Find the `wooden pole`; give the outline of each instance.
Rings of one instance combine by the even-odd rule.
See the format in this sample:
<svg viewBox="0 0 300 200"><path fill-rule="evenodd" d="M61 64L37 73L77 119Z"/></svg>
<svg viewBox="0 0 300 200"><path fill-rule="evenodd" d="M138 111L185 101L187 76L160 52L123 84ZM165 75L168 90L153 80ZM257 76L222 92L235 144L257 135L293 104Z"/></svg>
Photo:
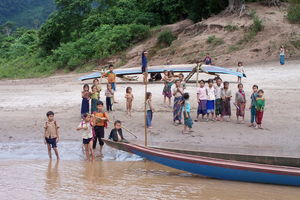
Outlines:
<svg viewBox="0 0 300 200"><path fill-rule="evenodd" d="M197 63L196 68L196 87L198 87L199 77L199 63Z"/></svg>
<svg viewBox="0 0 300 200"><path fill-rule="evenodd" d="M145 139L144 143L145 141L145 146L149 145L148 144L148 140L147 125L147 111L146 109L147 105L146 107L147 103L147 88L148 80L145 80L145 94L144 109L144 129ZM143 75L146 76L146 74Z"/></svg>

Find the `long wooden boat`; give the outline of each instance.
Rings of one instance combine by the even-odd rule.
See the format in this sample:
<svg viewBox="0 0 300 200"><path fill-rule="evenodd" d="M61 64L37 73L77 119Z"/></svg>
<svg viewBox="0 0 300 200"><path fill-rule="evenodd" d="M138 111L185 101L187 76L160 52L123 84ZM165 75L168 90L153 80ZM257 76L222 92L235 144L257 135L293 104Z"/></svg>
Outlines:
<svg viewBox="0 0 300 200"><path fill-rule="evenodd" d="M199 175L218 179L238 181L249 182L263 183L285 185L300 186L300 168L283 166L279 166L246 162L228 160L191 155L167 151L148 147L145 147L133 144L113 142L109 140L103 140L106 144L112 147L138 155L147 159L158 163L167 166Z"/></svg>

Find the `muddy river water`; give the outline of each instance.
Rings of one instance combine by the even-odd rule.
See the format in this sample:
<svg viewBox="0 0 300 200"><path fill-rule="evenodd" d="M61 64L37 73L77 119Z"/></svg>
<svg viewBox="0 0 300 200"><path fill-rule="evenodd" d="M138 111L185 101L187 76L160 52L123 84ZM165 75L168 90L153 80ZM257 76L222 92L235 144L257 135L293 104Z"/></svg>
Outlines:
<svg viewBox="0 0 300 200"><path fill-rule="evenodd" d="M194 175L173 169L149 161L145 161L139 157L107 147L105 149L105 156L102 158L97 157L95 162L86 162L81 151L81 146L79 142L62 142L60 145L61 161L48 160L45 146L37 142L31 144L25 143L0 143L0 199L4 200L17 199L132 199L140 199L144 200L161 199L192 199L215 200L300 200L300 189L296 187L279 186L263 184L256 184L217 180Z"/></svg>

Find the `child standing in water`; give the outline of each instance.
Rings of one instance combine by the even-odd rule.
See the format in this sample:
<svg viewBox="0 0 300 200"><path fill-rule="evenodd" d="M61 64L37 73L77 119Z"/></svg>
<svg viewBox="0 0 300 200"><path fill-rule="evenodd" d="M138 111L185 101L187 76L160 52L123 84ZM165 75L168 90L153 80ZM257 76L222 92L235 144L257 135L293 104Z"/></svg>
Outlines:
<svg viewBox="0 0 300 200"><path fill-rule="evenodd" d="M221 90L222 90L222 79L218 77L216 80L215 93L215 99L216 97L215 104L215 116L217 120L221 120L222 108Z"/></svg>
<svg viewBox="0 0 300 200"><path fill-rule="evenodd" d="M213 121L216 119L214 119L215 105L215 88L213 86L213 80L211 79L208 80L207 95L207 118ZM211 113L211 118L209 118L209 116Z"/></svg>
<svg viewBox="0 0 300 200"><path fill-rule="evenodd" d="M262 126L263 113L264 113L265 104L264 91L260 89L258 92L258 94L256 98L256 120L257 126L259 129L263 129Z"/></svg>
<svg viewBox="0 0 300 200"><path fill-rule="evenodd" d="M51 148L52 147L55 153L57 160L60 160L59 155L57 147L57 144L59 140L59 134L58 132L59 126L55 120L54 119L54 113L51 111L50 111L46 113L47 119L47 120L45 123L44 130L45 128L44 136L45 140L44 141L47 146L49 158L52 159Z"/></svg>
<svg viewBox="0 0 300 200"><path fill-rule="evenodd" d="M242 73L244 77L245 72L244 67L242 62L238 62L238 66L236 71ZM238 82L241 83L241 77L238 76Z"/></svg>
<svg viewBox="0 0 300 200"><path fill-rule="evenodd" d="M192 131L192 129L193 121L190 114L191 110L191 106L189 102L189 95L188 93L184 93L183 96L184 101L183 103L183 107L184 123L184 128L182 132L183 133L193 132Z"/></svg>
<svg viewBox="0 0 300 200"><path fill-rule="evenodd" d="M239 117L242 117L242 121L244 121L245 110L246 104L246 100L245 93L243 89L243 85L244 84L240 83L238 85L238 90L235 95L235 102L234 106L235 105L237 109L236 112L237 121L239 124Z"/></svg>
<svg viewBox="0 0 300 200"><path fill-rule="evenodd" d="M112 107L114 92L112 88L111 84L107 84L107 88L105 92L106 100L106 108L108 112L112 111Z"/></svg>
<svg viewBox="0 0 300 200"><path fill-rule="evenodd" d="M151 92L147 92L146 95L146 113L147 111L146 116L146 124L147 128L151 129L152 127L152 122L154 109L152 103L152 94Z"/></svg>
<svg viewBox="0 0 300 200"><path fill-rule="evenodd" d="M99 141L100 149L100 155L102 155L102 150L104 143L102 139L103 138L104 138L105 131L104 129L107 125L108 120L109 122L109 117L107 113L105 111L104 113L103 103L102 101L98 101L97 106L98 111L94 113L93 122L92 124L94 125L95 137L93 143L93 149L95 149L96 148L97 140Z"/></svg>
<svg viewBox="0 0 300 200"><path fill-rule="evenodd" d="M257 95L258 87L257 85L253 85L252 89L253 91L252 95L251 96L251 103L249 108L251 113L251 125L250 123L249 127L255 127L255 124L254 124L256 120L256 99Z"/></svg>
<svg viewBox="0 0 300 200"><path fill-rule="evenodd" d="M82 100L81 111L81 115L88 113L89 113L89 106L90 94L91 94L89 90L89 86L88 84L84 84L82 94Z"/></svg>
<svg viewBox="0 0 300 200"><path fill-rule="evenodd" d="M176 88L173 88L174 103L173 110L173 119L174 125L178 125L176 123L177 120L178 122L178 124L182 124L181 119L182 121L182 101L183 101L182 97L184 89L181 86L180 80L176 80L175 83Z"/></svg>
<svg viewBox="0 0 300 200"><path fill-rule="evenodd" d="M91 101L91 113L93 113L97 111L97 103L99 99L99 95L100 97L97 86L95 85L92 86Z"/></svg>
<svg viewBox="0 0 300 200"><path fill-rule="evenodd" d="M224 89L223 87L221 91L222 105L222 110L221 121L223 121L224 117L225 116L229 116L229 122L231 119L231 104L230 106L231 101L232 93L231 95L231 90L229 88L229 82L225 81L224 84Z"/></svg>
<svg viewBox="0 0 300 200"><path fill-rule="evenodd" d="M202 120L204 120L204 117L207 113L207 89L205 87L205 82L204 80L200 80L199 84L200 84L198 89L197 90L198 109L197 112L197 119L194 121L198 121L200 119L198 119L200 114L202 114Z"/></svg>
<svg viewBox="0 0 300 200"><path fill-rule="evenodd" d="M84 113L83 118L82 122L79 125L76 130L82 132L83 144L85 149L86 155L86 160L90 160L92 161L94 160L93 145L93 128L91 124L91 115L89 114L85 114Z"/></svg>
<svg viewBox="0 0 300 200"><path fill-rule="evenodd" d="M127 87L126 89L126 93L125 97L126 101L126 107L127 115L130 116L131 116L132 108L132 104L134 97L132 93L132 89L131 87Z"/></svg>

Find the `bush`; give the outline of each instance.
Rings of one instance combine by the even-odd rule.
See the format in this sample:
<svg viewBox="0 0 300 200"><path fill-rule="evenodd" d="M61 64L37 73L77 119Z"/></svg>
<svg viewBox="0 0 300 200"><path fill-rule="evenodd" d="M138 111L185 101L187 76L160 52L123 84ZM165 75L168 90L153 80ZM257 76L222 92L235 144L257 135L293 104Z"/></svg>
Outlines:
<svg viewBox="0 0 300 200"><path fill-rule="evenodd" d="M291 4L288 10L287 17L288 20L292 23L300 23L300 3L298 4Z"/></svg>
<svg viewBox="0 0 300 200"><path fill-rule="evenodd" d="M209 36L207 40L207 43L212 44L214 46L220 45L224 43L223 39L222 38L218 38L214 35L210 36Z"/></svg>
<svg viewBox="0 0 300 200"><path fill-rule="evenodd" d="M224 28L225 31L229 32L233 32L237 30L238 30L238 26L234 25L226 25Z"/></svg>
<svg viewBox="0 0 300 200"><path fill-rule="evenodd" d="M159 33L157 40L158 40L158 44L165 46L169 46L171 45L173 41L177 39L176 36L175 37L170 29L166 29Z"/></svg>

